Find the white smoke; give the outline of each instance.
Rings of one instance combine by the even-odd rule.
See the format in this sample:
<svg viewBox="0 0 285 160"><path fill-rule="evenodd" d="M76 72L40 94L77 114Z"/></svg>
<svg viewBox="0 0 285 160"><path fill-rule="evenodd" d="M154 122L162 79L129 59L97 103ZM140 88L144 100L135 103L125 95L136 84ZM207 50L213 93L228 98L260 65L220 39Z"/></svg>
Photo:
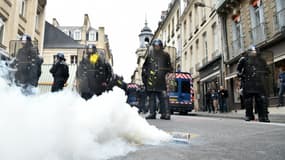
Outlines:
<svg viewBox="0 0 285 160"><path fill-rule="evenodd" d="M99 97L93 97L90 101L85 101L74 92L67 90L55 93L49 93L41 95L23 96L18 87L9 87L4 80L0 78L0 160L88 160L107 159L116 156L122 156L137 149L139 144L159 144L160 142L170 140L171 136L163 131L153 126L149 125L145 119L139 116L135 108L130 108L125 102L126 98L122 90L115 88L113 92L106 93Z"/></svg>

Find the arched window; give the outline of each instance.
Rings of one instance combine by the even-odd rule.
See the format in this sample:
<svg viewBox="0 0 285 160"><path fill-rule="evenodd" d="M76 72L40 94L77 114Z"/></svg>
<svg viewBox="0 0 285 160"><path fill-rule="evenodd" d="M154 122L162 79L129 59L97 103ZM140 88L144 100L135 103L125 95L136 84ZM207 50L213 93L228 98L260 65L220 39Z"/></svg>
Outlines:
<svg viewBox="0 0 285 160"><path fill-rule="evenodd" d="M147 37L143 40L148 43L150 42L149 37Z"/></svg>

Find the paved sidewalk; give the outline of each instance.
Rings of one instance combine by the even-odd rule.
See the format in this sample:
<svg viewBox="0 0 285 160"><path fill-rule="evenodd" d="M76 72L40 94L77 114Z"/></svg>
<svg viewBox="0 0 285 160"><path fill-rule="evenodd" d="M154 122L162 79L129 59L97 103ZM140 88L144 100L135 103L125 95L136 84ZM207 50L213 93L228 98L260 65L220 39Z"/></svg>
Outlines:
<svg viewBox="0 0 285 160"><path fill-rule="evenodd" d="M199 116L210 117L224 118L239 119L244 119L245 114L245 110L244 109L242 110L237 110L237 112L234 111L226 113L218 113L220 112L213 114L215 113L202 112L198 111L198 112L193 111L192 110L191 115ZM269 114L269 118L271 122L281 123L285 123L285 108L284 106L282 107L272 107L268 108ZM255 116L256 120L258 117L257 113Z"/></svg>

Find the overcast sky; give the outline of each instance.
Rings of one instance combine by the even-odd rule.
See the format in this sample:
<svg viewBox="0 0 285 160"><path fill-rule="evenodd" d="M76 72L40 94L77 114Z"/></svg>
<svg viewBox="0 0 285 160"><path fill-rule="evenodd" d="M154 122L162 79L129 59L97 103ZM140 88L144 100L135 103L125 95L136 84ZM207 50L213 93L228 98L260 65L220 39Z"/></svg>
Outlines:
<svg viewBox="0 0 285 160"><path fill-rule="evenodd" d="M110 44L114 58L114 70L118 75L123 75L126 81L130 83L130 77L135 69L137 57L136 58L135 52L139 45L139 38L138 36L141 30L144 26L145 18L147 15L148 26L152 29L153 33L157 29L158 23L160 19L161 11L167 9L170 0L70 0L66 1L60 0L47 0L46 20L51 23L53 18L57 19L60 25L65 26L79 26L83 25L84 14L88 14L91 22L91 26L95 28L101 26L105 26L105 34L107 34L109 38Z"/></svg>

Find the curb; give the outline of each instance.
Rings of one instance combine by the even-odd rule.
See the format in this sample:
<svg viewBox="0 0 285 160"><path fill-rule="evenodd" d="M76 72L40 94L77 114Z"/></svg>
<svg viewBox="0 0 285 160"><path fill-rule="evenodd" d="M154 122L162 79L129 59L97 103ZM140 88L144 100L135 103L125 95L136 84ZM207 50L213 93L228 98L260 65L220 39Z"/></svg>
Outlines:
<svg viewBox="0 0 285 160"><path fill-rule="evenodd" d="M188 114L192 116L209 117L217 118L234 119L242 120L244 119L244 115L236 114L238 115L225 115L227 114L222 115L218 113L216 114L211 114L195 113L190 113L192 114ZM285 115L275 114L269 114L269 118L271 122L278 123L285 123ZM257 114L256 117L258 117Z"/></svg>

